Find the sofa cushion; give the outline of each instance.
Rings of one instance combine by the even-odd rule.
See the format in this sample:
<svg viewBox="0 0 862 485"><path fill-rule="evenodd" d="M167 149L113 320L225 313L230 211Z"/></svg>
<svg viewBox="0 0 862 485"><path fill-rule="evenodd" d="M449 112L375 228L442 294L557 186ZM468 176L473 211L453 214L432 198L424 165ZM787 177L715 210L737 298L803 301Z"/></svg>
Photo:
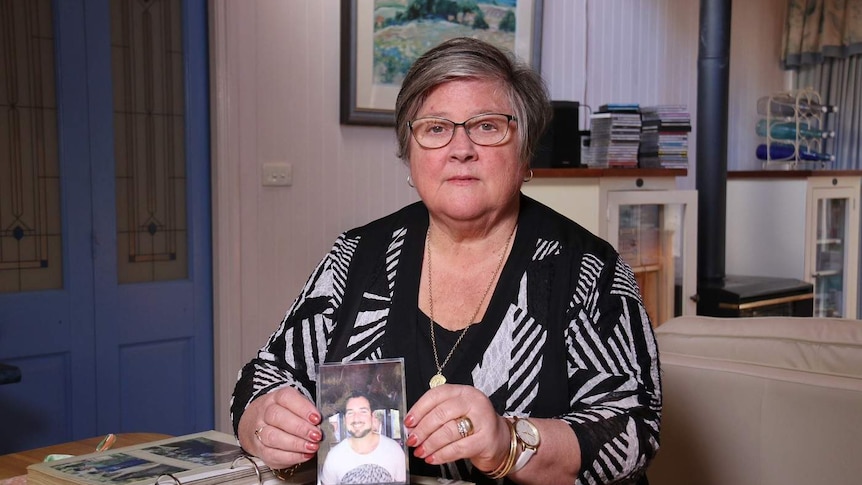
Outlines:
<svg viewBox="0 0 862 485"><path fill-rule="evenodd" d="M809 373L860 378L862 374L862 323L858 320L790 317L728 318L694 316L675 318L657 328L661 354L671 354L764 366L779 369L802 370Z"/></svg>
<svg viewBox="0 0 862 485"><path fill-rule="evenodd" d="M697 316L675 318L656 329L661 367L664 404L659 452L648 473L652 485L782 485L798 483L856 484L862 474L862 378L862 322L853 320L774 317L727 319Z"/></svg>

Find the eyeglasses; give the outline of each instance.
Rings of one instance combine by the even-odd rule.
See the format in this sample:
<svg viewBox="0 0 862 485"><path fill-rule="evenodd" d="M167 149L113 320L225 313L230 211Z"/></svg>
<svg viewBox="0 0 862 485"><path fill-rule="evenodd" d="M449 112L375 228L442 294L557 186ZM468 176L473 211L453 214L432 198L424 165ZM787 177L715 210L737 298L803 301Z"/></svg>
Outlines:
<svg viewBox="0 0 862 485"><path fill-rule="evenodd" d="M504 140L508 134L510 121L517 121L517 118L511 115L492 113L487 113L474 116L458 124L448 119L437 117L429 117L419 118L409 122L408 125L414 138L421 147L428 149L434 149L441 148L449 144L453 138L456 127L462 126L470 140L477 145L486 146L496 145Z"/></svg>

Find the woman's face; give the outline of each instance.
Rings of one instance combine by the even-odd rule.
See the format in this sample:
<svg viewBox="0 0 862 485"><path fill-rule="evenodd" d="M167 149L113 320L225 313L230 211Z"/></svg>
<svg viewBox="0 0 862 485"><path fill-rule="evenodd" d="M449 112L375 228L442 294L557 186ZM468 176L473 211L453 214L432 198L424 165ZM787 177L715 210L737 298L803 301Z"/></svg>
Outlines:
<svg viewBox="0 0 862 485"><path fill-rule="evenodd" d="M494 146L478 146L468 138L463 127L456 127L451 142L442 148L432 149L422 148L411 135L409 153L409 163L412 179L419 195L432 214L462 222L479 220L503 212L515 203L525 174L525 167L518 159L517 122L511 120L505 140ZM418 112L416 118L434 116L460 123L476 115L490 113L512 114L512 109L504 92L497 83L485 80L458 80L439 85L433 89Z"/></svg>

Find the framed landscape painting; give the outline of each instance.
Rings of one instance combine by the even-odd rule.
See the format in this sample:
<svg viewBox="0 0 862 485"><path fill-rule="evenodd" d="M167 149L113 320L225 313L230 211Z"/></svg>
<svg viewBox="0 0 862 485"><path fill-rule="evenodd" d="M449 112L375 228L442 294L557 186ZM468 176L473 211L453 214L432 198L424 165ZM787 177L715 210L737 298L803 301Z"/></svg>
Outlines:
<svg viewBox="0 0 862 485"><path fill-rule="evenodd" d="M341 98L340 123L347 124L394 126L394 108L401 82L413 62L423 53L447 39L462 36L479 38L512 52L521 60L540 70L542 0L341 0Z"/></svg>

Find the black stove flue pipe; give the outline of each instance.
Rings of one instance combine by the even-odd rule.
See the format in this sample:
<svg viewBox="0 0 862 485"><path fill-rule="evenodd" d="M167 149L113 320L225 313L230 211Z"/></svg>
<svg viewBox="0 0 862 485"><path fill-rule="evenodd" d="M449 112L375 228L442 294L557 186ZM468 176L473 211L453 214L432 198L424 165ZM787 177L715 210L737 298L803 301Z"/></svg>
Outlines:
<svg viewBox="0 0 862 485"><path fill-rule="evenodd" d="M726 198L727 164L727 151L730 31L731 17L731 0L701 0L697 84L696 187L698 191L698 238L697 251L698 287L721 286L725 276Z"/></svg>

